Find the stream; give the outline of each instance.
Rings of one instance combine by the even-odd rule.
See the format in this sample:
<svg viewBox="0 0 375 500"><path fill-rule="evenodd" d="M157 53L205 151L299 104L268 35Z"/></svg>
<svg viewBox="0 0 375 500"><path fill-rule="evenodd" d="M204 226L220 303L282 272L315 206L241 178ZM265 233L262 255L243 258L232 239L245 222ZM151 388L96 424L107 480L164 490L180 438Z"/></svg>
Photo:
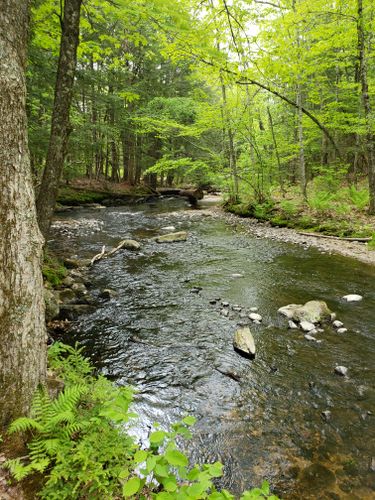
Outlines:
<svg viewBox="0 0 375 500"><path fill-rule="evenodd" d="M135 432L144 442L153 423L158 422L165 428L189 413L197 418L193 440L186 445L191 459L200 462L219 460L225 464L221 485L237 494L268 479L275 493L286 499L375 499L375 268L345 257L323 254L316 249L250 236L227 224L222 216L201 214L199 210L189 210L183 200L165 199L143 205L112 207L101 210L81 208L62 214L58 218L91 221L100 230L82 229L66 234L56 231L50 244L57 254L87 258L99 253L103 245L114 248L121 239L132 238L142 242L141 252L121 250L111 258L96 263L89 271L90 293L98 298L102 289L109 288L117 292L117 296L109 301L101 301L93 314L80 316L65 341L81 343L97 368L119 385L132 384L136 389L134 409L140 418ZM340 335L329 325L317 337L322 343L306 341L301 330L288 330L286 319L277 313L278 308L290 303L302 303L314 299L324 299L349 331ZM256 360L245 359L232 350L233 333L254 306L263 317L261 325L250 325L257 348ZM169 226L189 232L187 242L159 244L150 239ZM358 293L364 296L363 302L348 304L340 297L350 293ZM333 373L336 365L348 367L348 378ZM228 317L223 315L221 301L230 303ZM327 410L331 412L328 418L321 414ZM239 380L227 376L235 372Z"/></svg>

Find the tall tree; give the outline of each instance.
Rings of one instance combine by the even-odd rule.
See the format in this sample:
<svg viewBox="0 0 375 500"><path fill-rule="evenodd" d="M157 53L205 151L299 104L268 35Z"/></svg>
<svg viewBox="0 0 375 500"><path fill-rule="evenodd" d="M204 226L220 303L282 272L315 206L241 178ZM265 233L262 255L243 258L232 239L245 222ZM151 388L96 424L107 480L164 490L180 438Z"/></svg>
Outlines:
<svg viewBox="0 0 375 500"><path fill-rule="evenodd" d="M42 245L43 240L38 229L31 175L26 126L26 97L25 74L28 20L28 1L10 0L0 0L0 194L0 329L1 333L0 352L0 429L12 419L28 410L32 396L39 383L43 382L46 370L46 336L44 316L43 283L40 268Z"/></svg>
<svg viewBox="0 0 375 500"><path fill-rule="evenodd" d="M60 23L62 27L60 49L56 81L54 103L52 115L51 132L45 168L37 200L37 208L39 225L43 235L47 236L49 230L52 214L56 201L60 179L63 169L68 139L71 130L69 117L72 98L77 56L77 50L79 42L79 35L80 15L82 0L64 0L64 13Z"/></svg>

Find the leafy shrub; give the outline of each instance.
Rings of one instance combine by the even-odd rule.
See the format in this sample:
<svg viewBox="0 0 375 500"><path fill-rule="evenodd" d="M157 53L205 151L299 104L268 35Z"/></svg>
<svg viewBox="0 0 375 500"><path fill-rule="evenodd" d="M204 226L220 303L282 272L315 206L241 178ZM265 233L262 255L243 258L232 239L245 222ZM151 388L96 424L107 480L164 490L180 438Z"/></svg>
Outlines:
<svg viewBox="0 0 375 500"><path fill-rule="evenodd" d="M189 466L188 457L177 448L176 437L190 438L191 434L189 428L196 420L192 417L186 417L168 432L156 427L149 437L149 448L142 448L129 433L130 422L137 416L128 411L132 400L132 389L116 387L102 376L94 377L89 363L77 349L57 343L49 349L50 367L64 380L64 390L55 399L51 399L46 390L42 388L36 393L30 417L18 418L10 427L9 432L30 432L29 456L6 461L6 465L16 479L20 480L33 473L42 473L45 478L40 497L51 500L141 498L152 498L160 500L189 499L233 500L234 496L225 490L217 491L213 481L222 475L221 463ZM259 499L278 499L270 493L267 482L260 487L242 494L242 500Z"/></svg>
<svg viewBox="0 0 375 500"><path fill-rule="evenodd" d="M296 215L297 214L299 209L298 202L289 200L284 200L280 202L280 208L283 213L288 217L292 217Z"/></svg>

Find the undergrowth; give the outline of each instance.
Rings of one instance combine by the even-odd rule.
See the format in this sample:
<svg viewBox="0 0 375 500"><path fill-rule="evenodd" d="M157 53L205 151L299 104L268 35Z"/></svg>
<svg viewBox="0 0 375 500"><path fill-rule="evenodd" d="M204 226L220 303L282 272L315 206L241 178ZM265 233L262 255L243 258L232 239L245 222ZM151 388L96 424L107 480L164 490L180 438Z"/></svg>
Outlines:
<svg viewBox="0 0 375 500"><path fill-rule="evenodd" d="M67 273L67 270L59 259L46 250L45 250L43 258L42 273L45 280L53 287L60 285L62 281L65 277Z"/></svg>
<svg viewBox="0 0 375 500"><path fill-rule="evenodd" d="M102 376L95 377L89 362L82 355L80 350L56 342L49 348L49 366L64 383L64 390L53 400L45 388L40 388L35 396L30 417L21 417L11 424L9 432L27 434L29 438L27 457L8 460L6 466L18 482L28 476L38 474L43 478L39 496L43 499L53 500L96 499L112 499L127 498L169 500L219 499L233 500L234 496L226 490L217 490L214 481L222 475L222 465L218 463L190 466L187 456L177 448L176 439L192 437L189 427L196 421L189 415L167 432L156 426L149 436L149 445L143 448L131 434L131 428L137 416L130 411L133 391L128 387L117 387ZM264 482L262 487L243 493L242 500L259 499L278 500L270 492L268 483Z"/></svg>

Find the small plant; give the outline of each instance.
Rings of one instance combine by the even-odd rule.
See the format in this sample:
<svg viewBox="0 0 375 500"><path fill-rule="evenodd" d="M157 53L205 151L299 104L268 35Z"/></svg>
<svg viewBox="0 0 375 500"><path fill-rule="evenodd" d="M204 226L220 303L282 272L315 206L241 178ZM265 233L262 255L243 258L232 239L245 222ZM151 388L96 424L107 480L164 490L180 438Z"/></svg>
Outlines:
<svg viewBox="0 0 375 500"><path fill-rule="evenodd" d="M42 268L42 273L45 280L53 287L60 285L67 273L67 271L63 264L54 256L45 250L43 263Z"/></svg>
<svg viewBox="0 0 375 500"><path fill-rule="evenodd" d="M190 467L188 457L177 448L176 438L191 438L190 427L196 420L188 415L168 432L156 426L149 436L149 447L142 448L129 431L132 421L137 416L129 411L133 391L128 387L116 387L102 376L93 377L91 364L82 356L81 350L57 343L49 349L49 365L64 382L65 388L55 399L51 399L46 389L40 388L35 396L31 416L20 418L11 424L9 432L30 433L29 456L6 461L6 466L17 480L21 480L31 474L43 474L44 479L40 497L47 500L110 499L124 498L170 500L187 499L235 500L227 490L218 491L214 484L214 479L222 476L222 466L219 462ZM243 494L242 500L278 499L270 491L268 483L264 482L261 488L256 488Z"/></svg>
<svg viewBox="0 0 375 500"><path fill-rule="evenodd" d="M356 207L358 209L362 211L363 210L368 206L369 202L369 193L368 189L364 189L358 190L353 186L352 185L349 189L349 197L351 201Z"/></svg>
<svg viewBox="0 0 375 500"><path fill-rule="evenodd" d="M333 200L334 197L332 193L325 191L321 191L313 195L311 195L308 202L310 207L314 210L319 211L324 211L331 210L333 206L332 204Z"/></svg>

